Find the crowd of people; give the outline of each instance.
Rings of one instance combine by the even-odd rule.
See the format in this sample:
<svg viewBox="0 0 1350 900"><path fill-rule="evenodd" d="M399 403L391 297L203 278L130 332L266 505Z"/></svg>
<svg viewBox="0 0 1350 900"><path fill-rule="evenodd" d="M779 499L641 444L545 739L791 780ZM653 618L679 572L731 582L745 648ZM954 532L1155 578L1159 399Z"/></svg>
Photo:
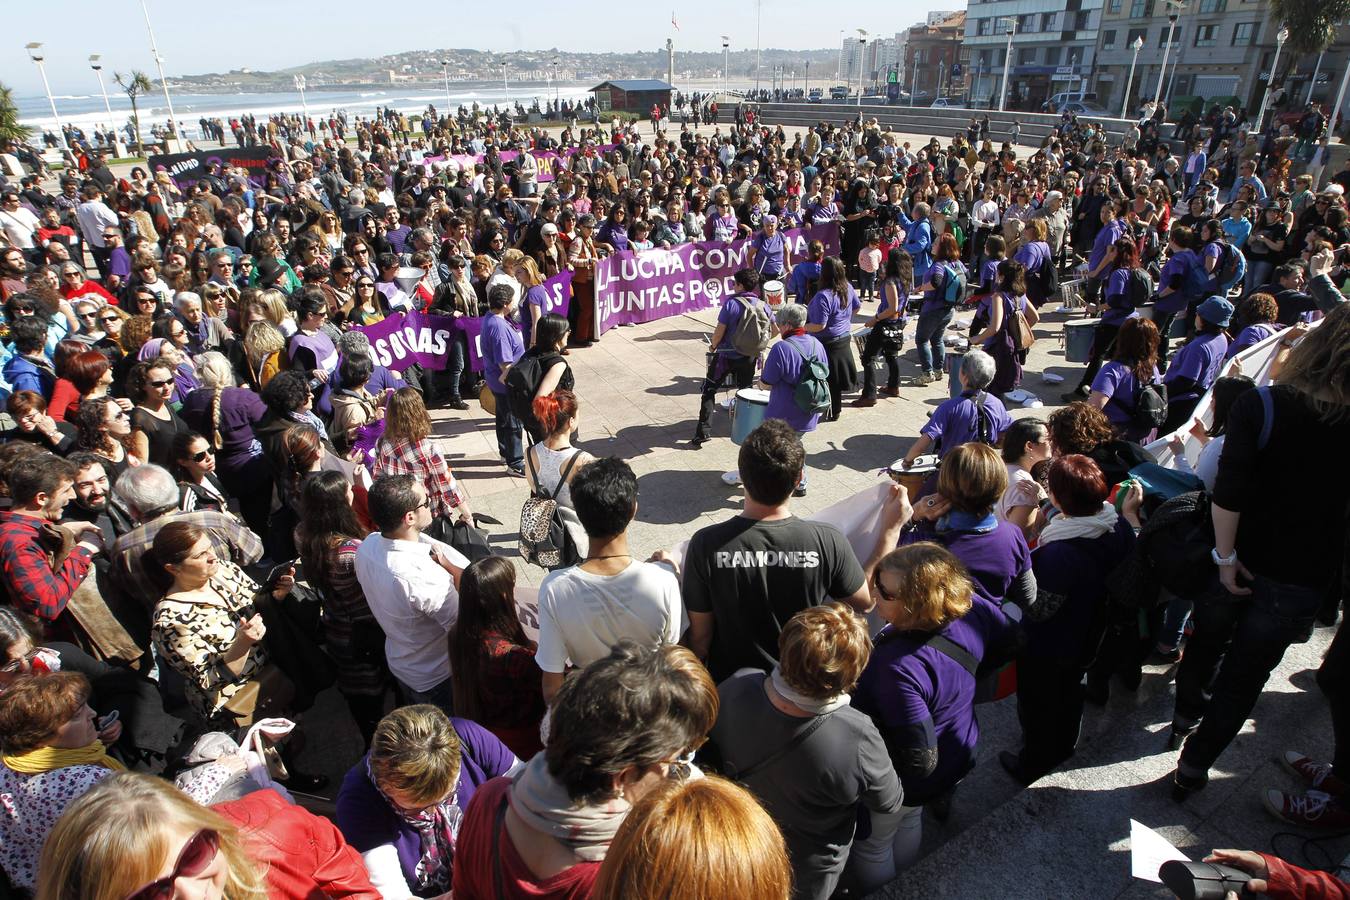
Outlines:
<svg viewBox="0 0 1350 900"><path fill-rule="evenodd" d="M45 898L282 897L825 898L879 888L917 860L925 820L943 823L981 752L979 704L1016 696L1022 742L995 755L1016 782L1031 785L1074 755L1085 705L1137 687L1147 658L1176 663L1174 799L1200 792L1289 645L1336 621L1343 595L1350 476L1338 461L1350 435L1350 305L1344 301L1350 161L1325 191L1247 134L1180 151L1070 120L1029 153L974 131L917 147L861 117L792 134L750 119L725 130L563 127L558 136L493 118L435 117L415 135L388 114L315 129L280 118L237 126L277 152L261 176L217 167L191 185L139 166L120 176L96 152L83 172L0 185L0 269L7 424L0 447L0 862L11 893ZM566 358L594 342L596 260L704 241L750 241L749 261L718 310L692 446L709 442L717 391L760 384L770 393L763 423L744 436L737 458L744 510L690 534L685 549L640 557L627 536L641 509L633 467L573 445L587 394ZM803 434L856 408L948 379L960 382L909 446L864 555L836 528L792 513L808 482ZM525 559L544 568L536 621L523 621L516 599L517 562L493 553L432 430L431 409L470 416L469 397L492 409L500 461L529 493L518 538ZM1338 634L1318 677L1329 702L1337 756L1328 765L1290 748L1285 761L1313 790L1265 795L1272 813L1300 825L1343 828L1350 821L1349 640ZM1062 301L1061 280L1074 279L1099 322L1082 381L1047 418L1009 415L1040 320ZM462 335L447 345L443 368L382 366L360 328L412 309L483 320L481 379ZM335 686L365 747L338 786L297 766L304 746L332 733L306 713ZM1191 431L1204 446L1194 459L1174 437L1184 488L1158 489L1143 442ZM1271 386L1228 372L1234 354L1280 335ZM1312 878L1271 856L1224 855L1286 891ZM837 222L840 252L813 243L796 259L785 229ZM541 282L565 270L574 276L567 317L548 312ZM530 154L502 155L527 148L565 150L546 172ZM760 295L769 280L787 285L780 303ZM965 326L970 350L947 361Z"/></svg>

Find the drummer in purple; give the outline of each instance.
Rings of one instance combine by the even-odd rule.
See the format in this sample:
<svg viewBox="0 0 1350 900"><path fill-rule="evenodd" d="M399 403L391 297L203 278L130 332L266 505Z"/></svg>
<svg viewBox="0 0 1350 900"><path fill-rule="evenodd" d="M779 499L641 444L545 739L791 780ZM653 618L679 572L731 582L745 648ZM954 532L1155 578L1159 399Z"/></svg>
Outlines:
<svg viewBox="0 0 1350 900"><path fill-rule="evenodd" d="M717 392L729 377L737 390L753 386L757 356L748 356L736 350L734 338L747 307L760 311L770 324L773 320L772 312L755 292L759 282L759 274L751 268L743 268L733 275L738 291L723 301L711 339L712 349L708 356L707 372L703 385L698 424L691 444L697 449L710 439L710 423Z"/></svg>
<svg viewBox="0 0 1350 900"><path fill-rule="evenodd" d="M765 419L782 419L801 435L815 430L821 414L805 412L797 403L795 396L797 386L801 379L806 359L815 359L822 363L827 363L826 351L820 341L806 332L807 308L799 304L786 304L777 311L776 319L779 335L782 339L771 348L764 363L761 380L770 393ZM802 476L793 496L805 496L807 484L806 469L804 465Z"/></svg>
<svg viewBox="0 0 1350 900"><path fill-rule="evenodd" d="M995 375L996 367L994 359L982 350L972 349L964 356L959 373L962 390L958 396L945 401L937 407L904 457L903 468L909 468L916 458L933 450L940 456L966 442L979 441L995 445L1013 422L1000 399L985 390Z"/></svg>

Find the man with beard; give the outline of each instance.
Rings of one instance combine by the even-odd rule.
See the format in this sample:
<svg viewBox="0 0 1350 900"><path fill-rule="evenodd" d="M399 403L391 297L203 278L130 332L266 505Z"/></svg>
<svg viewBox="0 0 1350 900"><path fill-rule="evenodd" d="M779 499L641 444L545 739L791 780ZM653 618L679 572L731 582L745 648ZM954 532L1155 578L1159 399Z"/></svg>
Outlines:
<svg viewBox="0 0 1350 900"><path fill-rule="evenodd" d="M110 504L110 481L100 457L88 452L74 453L66 459L75 469L73 486L74 496L64 511L63 522L90 523L97 527L104 544L110 546L120 533L114 522L115 509Z"/></svg>

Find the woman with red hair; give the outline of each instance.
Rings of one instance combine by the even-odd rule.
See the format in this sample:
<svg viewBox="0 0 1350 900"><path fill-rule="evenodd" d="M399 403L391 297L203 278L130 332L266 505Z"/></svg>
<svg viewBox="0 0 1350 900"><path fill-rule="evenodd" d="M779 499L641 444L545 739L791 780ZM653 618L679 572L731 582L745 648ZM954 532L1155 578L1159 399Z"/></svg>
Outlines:
<svg viewBox="0 0 1350 900"><path fill-rule="evenodd" d="M78 398L69 404L65 412L67 417L73 416L80 403L86 400L105 398L114 380L111 363L107 355L97 350L87 349L76 354L67 361L63 369L63 377L69 380L78 392ZM133 405L125 398L113 398L124 411L129 411Z"/></svg>
<svg viewBox="0 0 1350 900"><path fill-rule="evenodd" d="M526 474L530 490L536 494L546 494L555 499L562 508L572 510L569 482L581 468L593 460L591 454L573 447L570 439L578 426L578 400L572 391L560 388L551 393L535 397L532 410L544 434L543 439L532 445L526 453ZM576 521L576 527L569 530L583 555L588 545L587 537ZM575 517L565 516L570 525Z"/></svg>
<svg viewBox="0 0 1350 900"><path fill-rule="evenodd" d="M1058 513L1043 529L1031 559L1037 586L1037 601L1026 609L1023 624L1027 644L1018 659L1018 712L1023 731L1023 746L1020 753L1000 752L1000 763L1023 784L1036 780L1073 755L1080 728L1084 698L1080 683L1103 638L1107 623L1106 578L1133 548L1135 537L1132 528L1108 501L1109 487L1098 465L1086 455L1074 454L1055 458L1048 473L1049 496Z"/></svg>

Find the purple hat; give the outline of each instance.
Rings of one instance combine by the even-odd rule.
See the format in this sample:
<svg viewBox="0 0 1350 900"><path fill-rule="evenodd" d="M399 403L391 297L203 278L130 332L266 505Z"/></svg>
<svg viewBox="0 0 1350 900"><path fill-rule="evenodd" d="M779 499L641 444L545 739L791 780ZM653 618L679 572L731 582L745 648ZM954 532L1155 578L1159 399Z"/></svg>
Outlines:
<svg viewBox="0 0 1350 900"><path fill-rule="evenodd" d="M138 361L144 361L158 359L162 354L163 346L168 342L162 338L150 338L142 347L139 352L137 357Z"/></svg>

